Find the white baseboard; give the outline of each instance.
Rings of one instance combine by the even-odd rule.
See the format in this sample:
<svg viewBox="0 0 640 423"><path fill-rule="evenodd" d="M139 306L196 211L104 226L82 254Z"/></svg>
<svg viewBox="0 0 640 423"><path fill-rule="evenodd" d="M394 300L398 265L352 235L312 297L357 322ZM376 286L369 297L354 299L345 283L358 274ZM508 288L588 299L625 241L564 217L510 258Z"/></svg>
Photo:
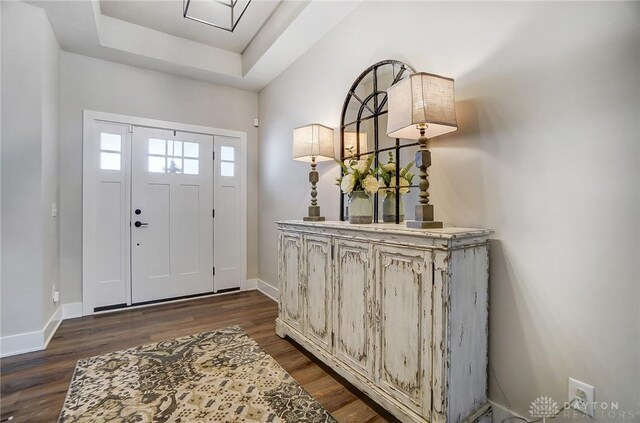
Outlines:
<svg viewBox="0 0 640 423"><path fill-rule="evenodd" d="M245 290L256 290L257 288L257 283L258 279L252 278L254 279L248 279L245 286Z"/></svg>
<svg viewBox="0 0 640 423"><path fill-rule="evenodd" d="M76 318L83 316L83 302L77 302L75 303L62 304L62 319L64 320Z"/></svg>
<svg viewBox="0 0 640 423"><path fill-rule="evenodd" d="M45 326L43 330L43 334L44 340L43 349L45 349L61 323L63 319L62 316L62 306L58 306L58 307L48 322Z"/></svg>
<svg viewBox="0 0 640 423"><path fill-rule="evenodd" d="M34 332L30 332L7 336L0 338L0 358L41 350L44 348L44 340L43 331L36 331Z"/></svg>
<svg viewBox="0 0 640 423"><path fill-rule="evenodd" d="M44 326L42 330L38 331L30 332L7 336L0 338L0 358L31 352L44 350L55 333L62 320L62 307L58 307L47 323Z"/></svg>
<svg viewBox="0 0 640 423"><path fill-rule="evenodd" d="M264 281L260 279L256 279L257 283L257 285L256 289L268 297L277 302L279 297L279 292L278 288L276 288L270 285Z"/></svg>

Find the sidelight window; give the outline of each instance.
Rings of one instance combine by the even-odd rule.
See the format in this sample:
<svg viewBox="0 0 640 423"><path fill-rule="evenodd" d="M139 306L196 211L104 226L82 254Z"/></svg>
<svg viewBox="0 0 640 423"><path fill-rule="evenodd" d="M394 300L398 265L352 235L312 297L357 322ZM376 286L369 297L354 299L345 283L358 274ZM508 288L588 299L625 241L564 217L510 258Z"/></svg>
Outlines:
<svg viewBox="0 0 640 423"><path fill-rule="evenodd" d="M114 170L118 171L121 170L121 135L109 133L100 133L100 170Z"/></svg>
<svg viewBox="0 0 640 423"><path fill-rule="evenodd" d="M234 177L235 171L235 148L230 146L221 146L220 157L221 155L220 175L226 177Z"/></svg>

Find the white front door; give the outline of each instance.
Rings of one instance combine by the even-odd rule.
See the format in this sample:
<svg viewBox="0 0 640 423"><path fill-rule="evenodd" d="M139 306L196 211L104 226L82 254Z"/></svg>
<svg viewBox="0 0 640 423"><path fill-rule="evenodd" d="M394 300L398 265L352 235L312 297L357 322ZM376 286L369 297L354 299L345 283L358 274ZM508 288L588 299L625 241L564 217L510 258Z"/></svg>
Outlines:
<svg viewBox="0 0 640 423"><path fill-rule="evenodd" d="M131 212L131 288L133 304L197 294L213 292L213 253L212 228L213 193L211 187L213 175L213 136L185 133L159 129L136 127L133 134L132 149Z"/></svg>

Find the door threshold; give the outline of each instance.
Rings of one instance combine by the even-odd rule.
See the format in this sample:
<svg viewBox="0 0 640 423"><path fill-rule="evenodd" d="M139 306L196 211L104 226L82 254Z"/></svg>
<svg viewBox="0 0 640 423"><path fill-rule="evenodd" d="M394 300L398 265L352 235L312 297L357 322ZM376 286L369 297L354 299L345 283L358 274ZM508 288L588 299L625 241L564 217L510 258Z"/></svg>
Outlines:
<svg viewBox="0 0 640 423"><path fill-rule="evenodd" d="M225 295L242 292L238 286L237 288L233 288L198 294L148 301L136 303L132 303L131 305L123 304L119 304L94 308L94 315L103 314L114 312L143 308L158 305L182 302L197 299Z"/></svg>
<svg viewBox="0 0 640 423"><path fill-rule="evenodd" d="M94 312L98 312L114 310L118 310L120 309L130 307L125 303L121 303L123 304L119 304L104 306L94 308Z"/></svg>

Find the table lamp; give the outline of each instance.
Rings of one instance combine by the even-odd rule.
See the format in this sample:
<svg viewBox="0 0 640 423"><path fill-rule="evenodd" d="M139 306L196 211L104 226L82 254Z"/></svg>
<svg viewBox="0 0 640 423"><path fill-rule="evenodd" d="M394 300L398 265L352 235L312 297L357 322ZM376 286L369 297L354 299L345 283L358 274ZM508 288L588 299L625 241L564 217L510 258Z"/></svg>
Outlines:
<svg viewBox="0 0 640 423"><path fill-rule="evenodd" d="M415 221L407 221L407 227L424 229L431 228L442 228L443 224L434 220L434 214L433 205L429 204L429 186L427 169L431 164L431 155L427 147L428 139L457 130L454 95L454 79L426 73L415 73L398 82L388 89L388 118L387 133L391 138L417 139L420 147L415 156L415 162L420 171L419 176L419 203L415 209Z"/></svg>
<svg viewBox="0 0 640 423"><path fill-rule="evenodd" d="M319 180L318 172L316 170L317 162L332 160L334 159L333 129L320 124L311 124L296 128L293 130L293 159L299 161L311 163L311 170L309 174L309 181L311 184L311 204L308 209L308 215L302 219L305 221L325 221L324 217L320 215L320 208L317 204L317 194L316 185Z"/></svg>

